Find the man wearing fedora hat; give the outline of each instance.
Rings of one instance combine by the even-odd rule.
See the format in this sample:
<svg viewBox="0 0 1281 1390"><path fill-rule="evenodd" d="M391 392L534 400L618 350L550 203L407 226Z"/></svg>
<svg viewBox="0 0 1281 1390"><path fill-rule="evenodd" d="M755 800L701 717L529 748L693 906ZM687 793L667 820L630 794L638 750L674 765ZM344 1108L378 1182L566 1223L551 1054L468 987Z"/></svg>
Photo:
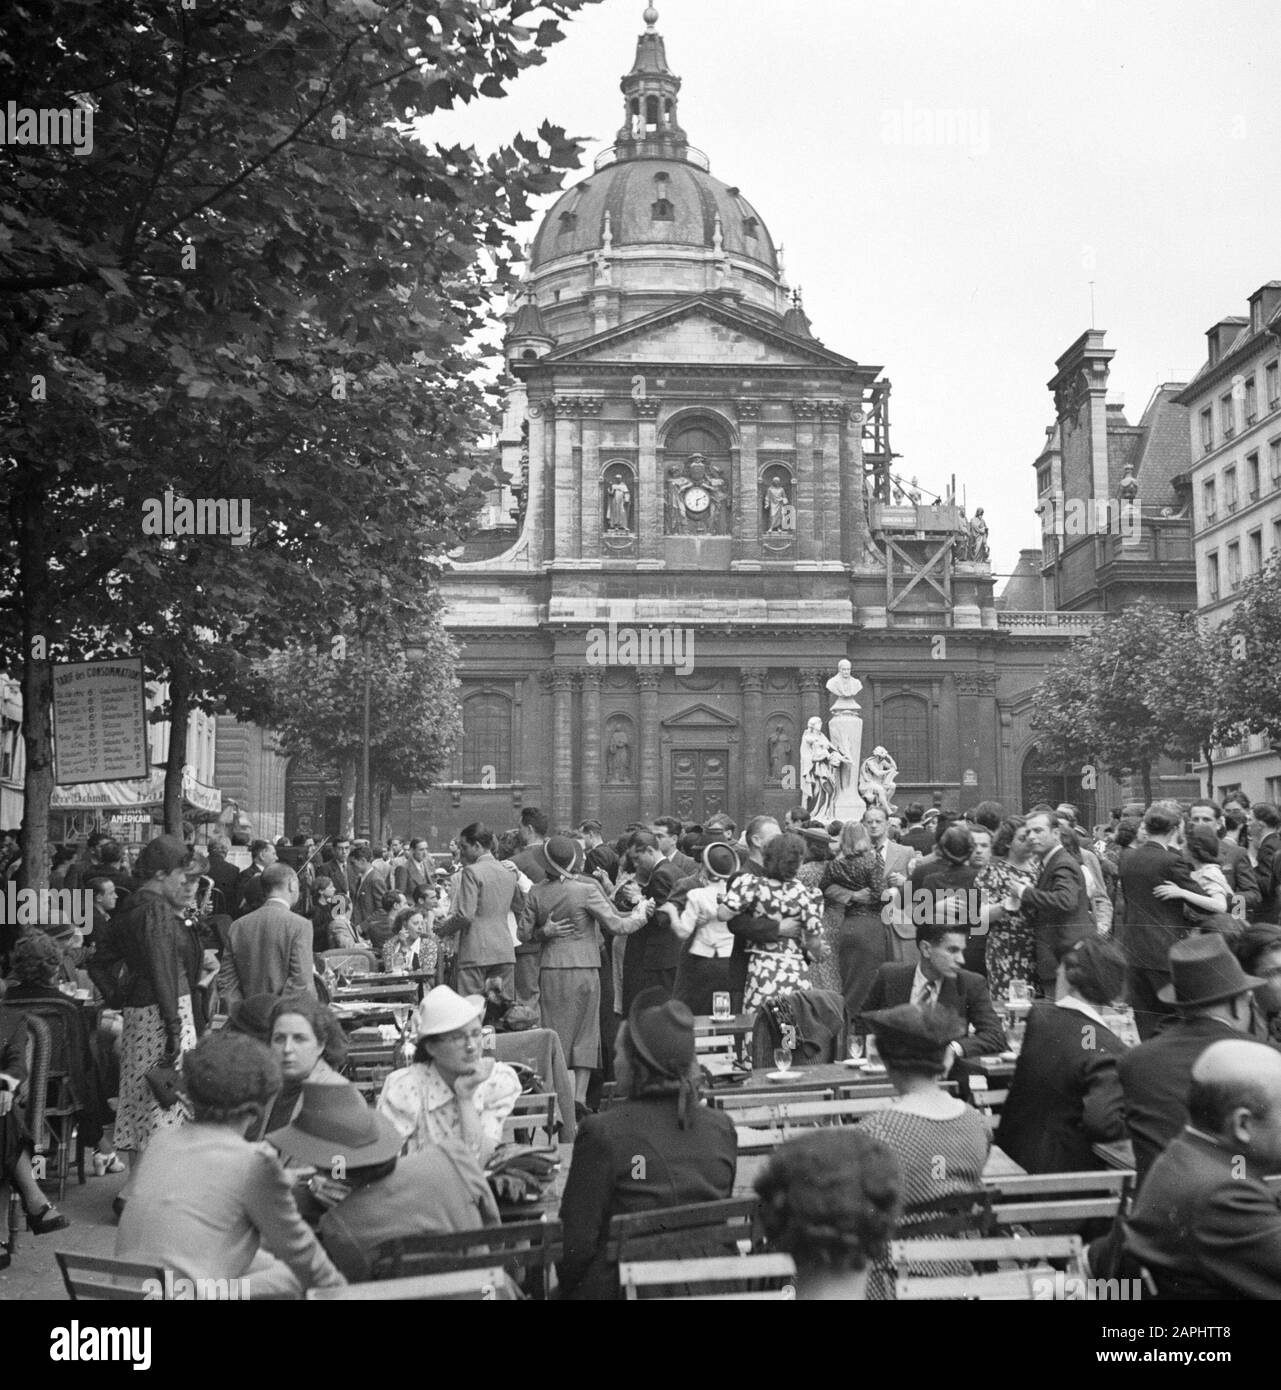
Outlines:
<svg viewBox="0 0 1281 1390"><path fill-rule="evenodd" d="M1246 974L1220 934L1208 933L1186 938L1170 947L1168 960L1171 983L1157 992L1161 1001L1175 1007L1175 1017L1156 1035L1121 1058L1118 1071L1125 1098L1125 1119L1134 1148L1137 1177L1140 1184L1158 1155L1188 1120L1187 1100L1194 1064L1211 1043L1249 1035L1252 1018L1252 991L1266 982Z"/></svg>
<svg viewBox="0 0 1281 1390"><path fill-rule="evenodd" d="M312 1194L326 1209L316 1228L324 1249L340 1272L351 1281L368 1281L372 1276L373 1258L379 1246L394 1239L469 1231L499 1224L498 1206L476 1160L457 1145L434 1145L402 1159L403 1135L389 1119L368 1107L354 1086L304 1086L302 1105L291 1124L268 1134L267 1139L289 1162L289 1167L310 1166L318 1171L310 1185Z"/></svg>

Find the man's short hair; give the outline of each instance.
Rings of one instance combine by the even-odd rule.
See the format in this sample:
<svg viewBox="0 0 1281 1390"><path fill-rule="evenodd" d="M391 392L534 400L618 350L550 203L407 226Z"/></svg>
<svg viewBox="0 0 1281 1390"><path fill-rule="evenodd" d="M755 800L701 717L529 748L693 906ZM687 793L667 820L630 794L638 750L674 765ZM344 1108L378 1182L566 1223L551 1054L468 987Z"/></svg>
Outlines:
<svg viewBox="0 0 1281 1390"><path fill-rule="evenodd" d="M1146 809L1143 819L1143 824L1148 833L1159 835L1168 834L1179 826L1182 817L1163 803L1154 803Z"/></svg>
<svg viewBox="0 0 1281 1390"><path fill-rule="evenodd" d="M581 823L578 828L579 832L584 835L602 835L602 827L600 822L595 820L588 820Z"/></svg>
<svg viewBox="0 0 1281 1390"><path fill-rule="evenodd" d="M1004 818L1004 809L1001 803L993 800L983 800L973 808L972 817L973 822L995 833Z"/></svg>
<svg viewBox="0 0 1281 1390"><path fill-rule="evenodd" d="M1256 802L1251 809L1255 818L1270 829L1281 827L1281 813L1275 805L1269 802Z"/></svg>
<svg viewBox="0 0 1281 1390"><path fill-rule="evenodd" d="M923 804L918 802L914 802L907 805L903 812L905 823L909 825L913 825L919 823L924 816L925 808Z"/></svg>
<svg viewBox="0 0 1281 1390"><path fill-rule="evenodd" d="M1208 798L1198 798L1191 801L1188 808L1189 814L1194 809L1198 807L1205 807L1211 809L1218 820L1222 820L1223 816L1223 809L1218 802Z"/></svg>
<svg viewBox="0 0 1281 1390"><path fill-rule="evenodd" d="M540 838L546 838L550 823L549 818L539 807L525 807L522 811L520 817L520 824L533 832Z"/></svg>
<svg viewBox="0 0 1281 1390"><path fill-rule="evenodd" d="M493 832L482 822L476 822L464 827L459 833L458 838L460 842L492 852L495 844L495 838Z"/></svg>
<svg viewBox="0 0 1281 1390"><path fill-rule="evenodd" d="M293 847L300 847L305 845L308 837L305 833L296 833L292 838L291 842Z"/></svg>
<svg viewBox="0 0 1281 1390"><path fill-rule="evenodd" d="M1192 1126L1207 1133L1220 1135L1233 1112L1244 1106L1255 1118L1264 1118L1268 1113L1269 1107L1267 1086L1248 1076L1199 1082L1193 1075L1190 1086L1188 1103L1189 1119Z"/></svg>
<svg viewBox="0 0 1281 1390"><path fill-rule="evenodd" d="M107 885L114 885L115 881L109 874L94 874L84 879L84 887L96 896L105 891Z"/></svg>
<svg viewBox="0 0 1281 1390"><path fill-rule="evenodd" d="M1080 817L1079 808L1072 804L1064 802L1058 804L1055 808L1056 815L1066 817L1074 827L1079 823Z"/></svg>
<svg viewBox="0 0 1281 1390"><path fill-rule="evenodd" d="M651 819L650 826L661 826L666 834L672 836L679 836L683 829L681 821L677 818L669 816L658 816Z"/></svg>
<svg viewBox="0 0 1281 1390"><path fill-rule="evenodd" d="M626 848L629 856L634 852L643 852L647 850L658 850L658 844L657 837L651 832L647 830L636 830L628 838Z"/></svg>
<svg viewBox="0 0 1281 1390"><path fill-rule="evenodd" d="M251 842L250 849L252 858L256 858L269 848L272 848L271 842L261 839L256 839Z"/></svg>
<svg viewBox="0 0 1281 1390"><path fill-rule="evenodd" d="M420 845L426 848L428 843L426 839L421 837L415 837L409 841L409 848L411 852Z"/></svg>
<svg viewBox="0 0 1281 1390"><path fill-rule="evenodd" d="M758 838L764 825L770 823L779 824L777 816L764 814L753 817L748 823L744 833L745 840L749 843Z"/></svg>
<svg viewBox="0 0 1281 1390"><path fill-rule="evenodd" d="M391 912L396 906L402 896L398 891L390 891L383 894L380 900L380 907L383 912Z"/></svg>
<svg viewBox="0 0 1281 1390"><path fill-rule="evenodd" d="M208 844L208 849L210 853L217 853L225 857L228 854L231 847L229 838L221 834L210 837Z"/></svg>
<svg viewBox="0 0 1281 1390"><path fill-rule="evenodd" d="M965 925L947 921L944 915L940 913L940 920L919 922L916 926L916 941L918 946L926 944L933 946L939 944L945 935L956 934L968 940L968 930Z"/></svg>
<svg viewBox="0 0 1281 1390"><path fill-rule="evenodd" d="M106 866L120 865L124 857L124 851L118 840L110 837L101 841L98 846L98 862Z"/></svg>
<svg viewBox="0 0 1281 1390"><path fill-rule="evenodd" d="M297 873L293 867L283 862L277 862L264 870L261 879L264 896L268 895L277 890L288 890L291 885L297 889Z"/></svg>
<svg viewBox="0 0 1281 1390"><path fill-rule="evenodd" d="M362 842L353 845L349 852L349 860L370 863L370 851L368 846Z"/></svg>

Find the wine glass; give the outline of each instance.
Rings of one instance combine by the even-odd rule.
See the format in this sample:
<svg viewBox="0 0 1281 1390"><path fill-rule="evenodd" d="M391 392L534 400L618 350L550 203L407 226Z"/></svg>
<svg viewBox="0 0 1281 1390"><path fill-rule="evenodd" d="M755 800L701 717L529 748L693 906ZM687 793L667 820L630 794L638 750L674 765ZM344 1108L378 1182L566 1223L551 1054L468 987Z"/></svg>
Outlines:
<svg viewBox="0 0 1281 1390"><path fill-rule="evenodd" d="M849 1060L857 1063L862 1061L864 1049L862 1036L857 1034L850 1034L847 1045Z"/></svg>
<svg viewBox="0 0 1281 1390"><path fill-rule="evenodd" d="M781 1072L787 1072L791 1067L793 1058L791 1050L785 1047L774 1048L773 1057L776 1069Z"/></svg>
<svg viewBox="0 0 1281 1390"><path fill-rule="evenodd" d="M869 1034L866 1038L865 1046L866 1050L866 1059L869 1066L875 1068L881 1065L878 1046L876 1039L873 1035Z"/></svg>

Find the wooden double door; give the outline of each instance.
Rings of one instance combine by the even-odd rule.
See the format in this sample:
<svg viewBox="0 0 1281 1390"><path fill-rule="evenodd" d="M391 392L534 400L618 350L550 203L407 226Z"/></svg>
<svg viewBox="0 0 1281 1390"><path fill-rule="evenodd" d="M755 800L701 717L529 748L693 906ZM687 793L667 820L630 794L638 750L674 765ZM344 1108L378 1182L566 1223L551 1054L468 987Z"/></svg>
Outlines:
<svg viewBox="0 0 1281 1390"><path fill-rule="evenodd" d="M671 749L669 762L670 814L685 820L703 824L713 815L728 813L730 794L730 760L728 747L708 747Z"/></svg>

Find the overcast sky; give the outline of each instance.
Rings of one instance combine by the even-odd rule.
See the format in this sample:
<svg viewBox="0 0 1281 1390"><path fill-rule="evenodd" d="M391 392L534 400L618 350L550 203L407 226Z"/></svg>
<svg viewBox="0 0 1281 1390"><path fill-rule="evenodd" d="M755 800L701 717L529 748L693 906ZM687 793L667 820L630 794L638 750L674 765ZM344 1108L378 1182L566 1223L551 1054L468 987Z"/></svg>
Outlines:
<svg viewBox="0 0 1281 1390"><path fill-rule="evenodd" d="M1057 356L1090 325L1090 281L1094 280L1095 322L1116 350L1110 387L1134 423L1159 382L1186 379L1205 357L1204 330L1224 315L1245 313L1249 292L1281 273L1281 91L1278 87L1281 9L1275 0L1159 0L663 0L658 6L670 66L683 79L679 119L719 179L740 186L785 250L788 279L801 286L815 335L835 351L882 367L892 383L892 439L901 473L940 491L951 473L991 523L994 569L1007 573L1021 548L1039 543L1032 467L1053 414L1048 382ZM636 0L605 0L572 21L545 65L518 78L505 99L480 102L423 124L426 137L491 147L548 119L590 140L586 167L622 122L618 80L631 66L644 5Z"/></svg>

